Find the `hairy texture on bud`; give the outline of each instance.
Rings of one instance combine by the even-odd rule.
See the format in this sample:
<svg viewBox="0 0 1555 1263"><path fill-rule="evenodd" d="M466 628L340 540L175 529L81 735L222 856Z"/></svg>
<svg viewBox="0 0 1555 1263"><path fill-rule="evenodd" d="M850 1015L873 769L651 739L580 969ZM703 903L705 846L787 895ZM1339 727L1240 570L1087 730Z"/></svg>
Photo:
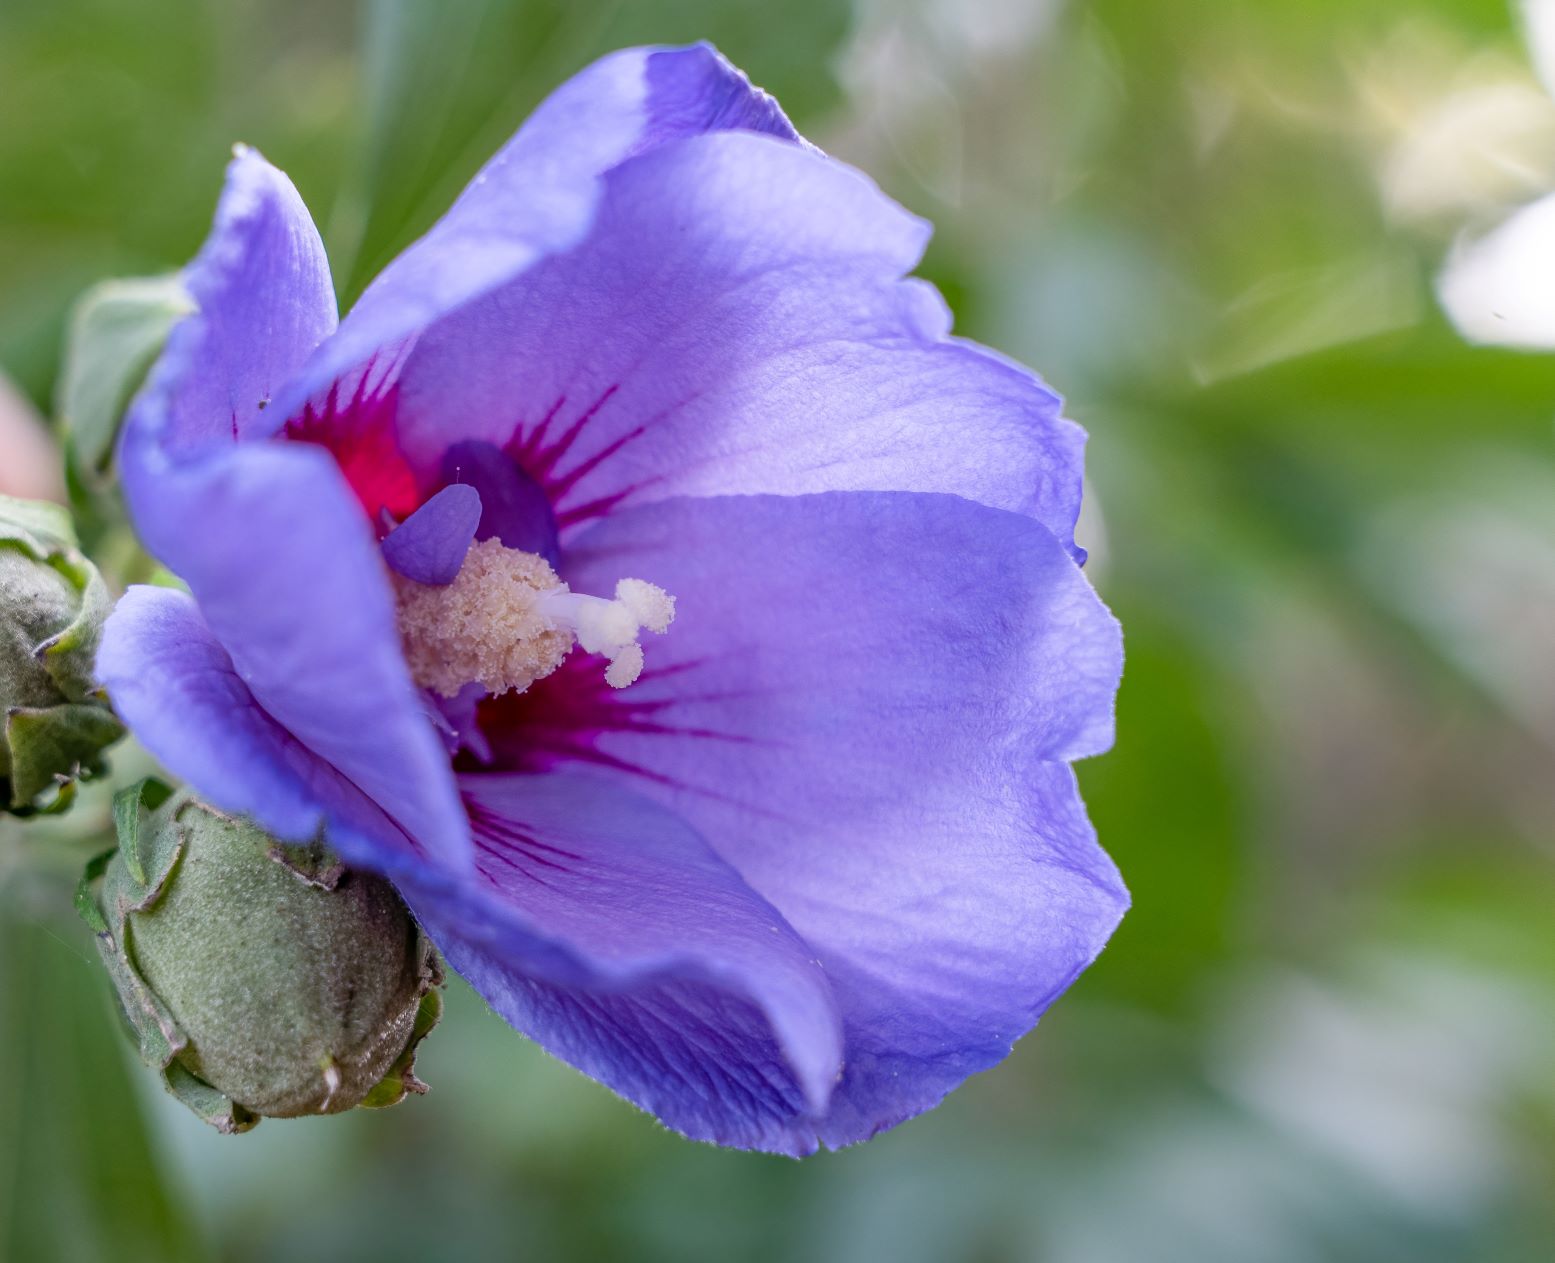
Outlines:
<svg viewBox="0 0 1555 1263"><path fill-rule="evenodd" d="M93 925L146 1060L162 1071L170 1089L223 1131L243 1131L261 1118L337 1113L362 1105L389 1105L425 1088L412 1073L414 1048L440 1015L440 973L431 947L388 882L370 875L346 871L321 847L286 847L243 820L149 783L121 794L115 807L120 849L103 864L100 889L89 876L83 911Z"/></svg>
<svg viewBox="0 0 1555 1263"><path fill-rule="evenodd" d="M0 496L0 724L0 809L28 815L46 790L56 787L55 807L67 804L72 779L99 771L103 749L121 736L123 731L94 683L92 670L102 624L111 601L97 569L77 550L67 514L55 505Z"/></svg>

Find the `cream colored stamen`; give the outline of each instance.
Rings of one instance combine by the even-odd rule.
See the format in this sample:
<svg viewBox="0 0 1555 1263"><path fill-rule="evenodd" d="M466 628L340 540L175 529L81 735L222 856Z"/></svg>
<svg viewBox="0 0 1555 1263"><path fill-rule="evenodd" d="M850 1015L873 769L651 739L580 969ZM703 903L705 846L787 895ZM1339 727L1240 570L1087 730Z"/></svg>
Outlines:
<svg viewBox="0 0 1555 1263"><path fill-rule="evenodd" d="M455 580L447 586L429 586L395 575L399 627L408 664L416 684L453 698L465 684L476 681L492 696L512 690L522 691L560 666L573 645L608 658L605 681L617 689L633 683L641 673L644 655L636 640L643 629L663 633L674 617L674 599L652 584L631 578L618 582L614 600L571 592L541 556L504 547L497 539L473 543Z"/></svg>

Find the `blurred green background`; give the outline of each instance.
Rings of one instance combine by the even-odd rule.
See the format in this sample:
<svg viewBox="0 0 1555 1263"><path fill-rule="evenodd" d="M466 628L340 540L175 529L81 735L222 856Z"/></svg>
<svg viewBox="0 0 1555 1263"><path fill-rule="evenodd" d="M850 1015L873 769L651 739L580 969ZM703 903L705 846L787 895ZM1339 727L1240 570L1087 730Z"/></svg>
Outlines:
<svg viewBox="0 0 1555 1263"><path fill-rule="evenodd" d="M1028 361L1056 383L1089 433L1091 575L1124 622L1129 648L1116 751L1080 769L1096 824L1136 900L1108 951L1005 1065L969 1083L937 1111L861 1148L797 1163L686 1144L519 1039L462 988L420 1062L433 1094L386 1113L266 1125L244 1138L218 1138L160 1094L115 1028L106 984L68 896L85 843L0 832L0 1260L542 1260L1003 1261L1549 1260L1555 1225L1555 359L1464 346L1435 309L1432 276L1455 234L1555 186L1555 105L1539 90L1505 0L790 0L782 6L734 0L396 0L348 6L297 0L0 0L0 367L47 414L69 302L96 279L174 269L203 239L231 142L252 142L293 176L323 229L345 300L434 217L547 90L603 50L708 37L780 98L804 131L940 226L924 270L951 298L961 331Z"/></svg>

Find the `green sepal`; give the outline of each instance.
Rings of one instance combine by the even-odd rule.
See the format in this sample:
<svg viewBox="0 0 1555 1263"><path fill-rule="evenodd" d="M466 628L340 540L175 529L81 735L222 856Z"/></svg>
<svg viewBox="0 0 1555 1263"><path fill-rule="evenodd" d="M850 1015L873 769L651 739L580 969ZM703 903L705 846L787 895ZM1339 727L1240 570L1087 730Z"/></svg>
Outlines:
<svg viewBox="0 0 1555 1263"><path fill-rule="evenodd" d="M154 811L165 803L172 793L171 788L156 778L148 777L115 793L112 805L113 820L120 851L132 875L141 886L159 890L169 873L176 856L176 849L164 845L160 850L171 854L161 854L148 870L141 843L141 810ZM159 874L154 882L148 877L148 871Z"/></svg>
<svg viewBox="0 0 1555 1263"><path fill-rule="evenodd" d="M52 502L0 495L0 541L26 542L34 558L42 559L52 552L77 547L78 542L71 517L64 507Z"/></svg>
<svg viewBox="0 0 1555 1263"><path fill-rule="evenodd" d="M291 872L309 885L324 891L334 891L346 872L345 866L327 847L321 834L311 842L294 844L276 843L268 849L269 858Z"/></svg>
<svg viewBox="0 0 1555 1263"><path fill-rule="evenodd" d="M119 844L117 853L125 858L124 866L105 864L99 899L99 917L106 929L98 932L97 945L117 989L122 1009L147 1064L164 1071L187 1042L170 1013L140 977L132 963L127 914L151 905L176 864L179 833L171 830L173 854L159 857L160 863L148 867L141 853L140 839L143 810L152 803L161 804L171 793L166 785L150 777L119 791L113 799L113 816ZM157 873L156 883L147 880L148 871Z"/></svg>
<svg viewBox="0 0 1555 1263"><path fill-rule="evenodd" d="M252 1130L262 1119L191 1073L177 1061L173 1061L164 1071L163 1080L168 1091L202 1120L223 1134L239 1134Z"/></svg>
<svg viewBox="0 0 1555 1263"><path fill-rule="evenodd" d="M123 920L110 903L104 909L104 915L110 926L109 932L97 936L99 952L114 984L122 1012L144 1063L162 1073L165 1081L168 1068L188 1042L172 1016L140 978L130 962Z"/></svg>
<svg viewBox="0 0 1555 1263"><path fill-rule="evenodd" d="M74 906L81 918L95 934L101 935L110 933L110 927L97 900L96 887L103 877L109 863L117 852L116 848L111 848L91 858L85 865L74 895Z"/></svg>
<svg viewBox="0 0 1555 1263"><path fill-rule="evenodd" d="M173 326L196 307L177 274L147 278L108 280L93 287L78 300L72 313L56 403L64 442L74 473L86 483L101 485L108 475L122 417Z"/></svg>
<svg viewBox="0 0 1555 1263"><path fill-rule="evenodd" d="M177 866L184 845L181 829L144 829L144 813L165 806L174 791L156 778L147 778L118 792L113 799L113 814L119 846L89 861L76 894L76 909L95 933L99 953L114 985L120 1009L143 1062L159 1073L166 1090L220 1132L234 1134L252 1130L260 1118L193 1074L176 1059L189 1043L176 1021L135 969L128 916L155 904ZM125 859L123 865L110 865L116 855Z"/></svg>
<svg viewBox="0 0 1555 1263"><path fill-rule="evenodd" d="M54 796L46 800L34 799L24 805L10 805L10 783L7 777L0 776L0 810L4 810L17 819L59 816L67 812L73 804L77 793L76 781L56 779ZM0 740L0 755L7 754L4 744Z"/></svg>
<svg viewBox="0 0 1555 1263"><path fill-rule="evenodd" d="M99 645L102 626L113 606L113 598L95 566L79 554L72 551L50 559L55 569L66 575L75 583L80 594L80 608L75 620L40 646L37 656L63 695L72 701L104 700L94 678L95 660Z"/></svg>
<svg viewBox="0 0 1555 1263"><path fill-rule="evenodd" d="M14 708L5 715L4 737L9 771L10 796L8 805L15 811L25 811L49 786L67 784L72 777L90 777L102 770L101 751L123 735L124 728L108 709L89 703L72 703L45 708Z"/></svg>
<svg viewBox="0 0 1555 1263"><path fill-rule="evenodd" d="M434 954L431 961L432 977L430 988L421 999L410 1039L403 1053L381 1080L360 1103L360 1108L382 1109L399 1104L409 1094L424 1095L429 1087L414 1074L414 1065L418 1044L440 1023L444 1007L442 994L443 976Z"/></svg>

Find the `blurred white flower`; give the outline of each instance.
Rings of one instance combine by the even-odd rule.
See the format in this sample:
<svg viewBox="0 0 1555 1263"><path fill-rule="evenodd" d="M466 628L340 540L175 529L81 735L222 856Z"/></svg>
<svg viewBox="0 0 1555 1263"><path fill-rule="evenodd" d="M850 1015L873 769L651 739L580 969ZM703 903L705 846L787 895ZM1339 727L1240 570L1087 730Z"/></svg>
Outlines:
<svg viewBox="0 0 1555 1263"><path fill-rule="evenodd" d="M1447 314L1461 334L1471 342L1535 349L1555 349L1555 194L1520 209L1499 226L1478 238L1461 238L1454 247L1438 279L1438 295Z"/></svg>
<svg viewBox="0 0 1555 1263"><path fill-rule="evenodd" d="M1477 212L1523 198L1547 186L1555 173L1551 158L1555 140L1555 105L1531 78L1516 76L1463 84L1412 116L1383 159L1380 178L1385 205L1395 219L1418 222L1465 211Z"/></svg>
<svg viewBox="0 0 1555 1263"><path fill-rule="evenodd" d="M1473 49L1455 29L1418 14L1401 21L1381 43L1345 56L1354 93L1348 116L1319 115L1314 124L1343 133L1358 133L1375 157L1377 179L1385 211L1394 223L1428 229L1461 225L1468 218L1485 225L1555 184L1555 104L1524 59L1500 48Z"/></svg>
<svg viewBox="0 0 1555 1263"><path fill-rule="evenodd" d="M1555 193L1520 209L1504 222L1481 236L1464 236L1456 243L1438 280L1438 293L1444 310L1463 336L1472 342L1536 349L1555 349ZM1534 64L1546 88L1555 93L1555 0L1522 0L1525 31Z"/></svg>
<svg viewBox="0 0 1555 1263"><path fill-rule="evenodd" d="M1523 11L1526 34L1534 66L1547 90L1555 97L1555 4L1547 0L1524 0Z"/></svg>

